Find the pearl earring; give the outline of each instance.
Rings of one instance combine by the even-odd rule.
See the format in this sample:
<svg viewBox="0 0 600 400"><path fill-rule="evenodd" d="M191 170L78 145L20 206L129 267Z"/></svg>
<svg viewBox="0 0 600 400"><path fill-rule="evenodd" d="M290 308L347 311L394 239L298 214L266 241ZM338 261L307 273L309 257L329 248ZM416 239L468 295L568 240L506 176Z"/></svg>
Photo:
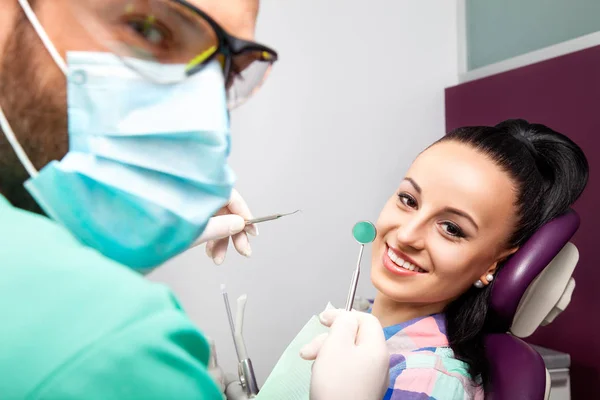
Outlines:
<svg viewBox="0 0 600 400"><path fill-rule="evenodd" d="M481 289L485 286L483 282L481 280L477 280L474 284L475 287Z"/></svg>
<svg viewBox="0 0 600 400"><path fill-rule="evenodd" d="M490 274L489 273L486 277L486 279L488 282L492 282L494 278L494 275Z"/></svg>

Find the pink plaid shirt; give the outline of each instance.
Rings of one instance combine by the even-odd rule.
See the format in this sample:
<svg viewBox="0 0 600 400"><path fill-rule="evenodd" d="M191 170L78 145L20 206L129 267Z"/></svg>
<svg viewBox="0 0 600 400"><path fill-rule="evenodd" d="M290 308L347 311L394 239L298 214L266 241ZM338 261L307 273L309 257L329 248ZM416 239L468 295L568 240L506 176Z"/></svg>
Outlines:
<svg viewBox="0 0 600 400"><path fill-rule="evenodd" d="M476 386L469 374L467 364L454 358L454 354L449 346L446 331L445 317L441 314L434 315L415 319L407 322L384 328L385 335L390 355L390 385L383 400L483 400L483 390Z"/></svg>

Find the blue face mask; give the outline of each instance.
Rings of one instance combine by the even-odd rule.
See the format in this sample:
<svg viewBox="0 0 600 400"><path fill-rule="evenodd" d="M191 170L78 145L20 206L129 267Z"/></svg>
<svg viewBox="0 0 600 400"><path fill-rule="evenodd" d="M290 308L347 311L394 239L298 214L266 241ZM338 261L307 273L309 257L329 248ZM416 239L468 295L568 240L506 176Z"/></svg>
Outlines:
<svg viewBox="0 0 600 400"><path fill-rule="evenodd" d="M74 52L68 54L68 91L69 151L61 161L53 161L25 183L27 189L47 214L70 230L80 241L116 261L138 270L151 269L189 248L204 230L210 217L228 201L234 182L234 175L227 164L230 147L230 134L223 72L217 61L208 64L203 71L178 84L158 85L146 80L129 68L117 57L109 53ZM156 74L169 74L169 68L179 72L181 67L147 63L145 70L163 69Z"/></svg>

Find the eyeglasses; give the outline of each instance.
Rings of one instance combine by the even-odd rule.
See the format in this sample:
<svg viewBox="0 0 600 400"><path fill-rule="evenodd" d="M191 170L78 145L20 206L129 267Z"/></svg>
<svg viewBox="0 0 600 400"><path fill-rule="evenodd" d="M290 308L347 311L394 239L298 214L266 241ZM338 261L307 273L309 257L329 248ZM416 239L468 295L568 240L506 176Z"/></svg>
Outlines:
<svg viewBox="0 0 600 400"><path fill-rule="evenodd" d="M72 0L77 17L90 34L118 56L131 68L146 78L161 84L172 84L180 82L201 71L206 64L215 61L220 62L224 72L229 108L233 109L248 99L262 86L278 57L275 51L258 43L241 39L231 35L207 14L185 0L160 0L94 1L94 5L81 0ZM162 69L155 69L156 62L165 65Z"/></svg>

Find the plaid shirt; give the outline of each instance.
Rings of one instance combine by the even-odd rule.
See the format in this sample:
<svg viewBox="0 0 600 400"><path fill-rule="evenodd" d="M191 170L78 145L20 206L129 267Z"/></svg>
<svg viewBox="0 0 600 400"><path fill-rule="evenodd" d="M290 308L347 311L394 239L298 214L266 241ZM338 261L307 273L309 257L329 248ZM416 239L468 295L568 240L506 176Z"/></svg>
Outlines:
<svg viewBox="0 0 600 400"><path fill-rule="evenodd" d="M468 372L467 364L454 358L454 353L449 347L446 332L445 318L442 314L423 317L389 327L383 328L390 354L390 385L383 400L483 400L483 390L475 386Z"/></svg>

